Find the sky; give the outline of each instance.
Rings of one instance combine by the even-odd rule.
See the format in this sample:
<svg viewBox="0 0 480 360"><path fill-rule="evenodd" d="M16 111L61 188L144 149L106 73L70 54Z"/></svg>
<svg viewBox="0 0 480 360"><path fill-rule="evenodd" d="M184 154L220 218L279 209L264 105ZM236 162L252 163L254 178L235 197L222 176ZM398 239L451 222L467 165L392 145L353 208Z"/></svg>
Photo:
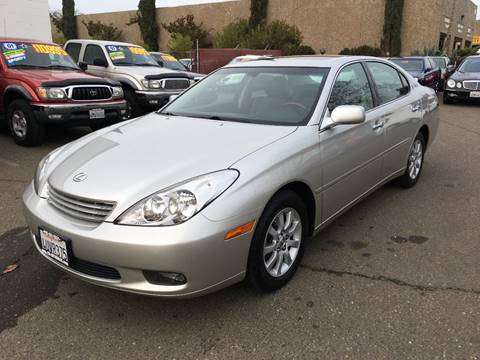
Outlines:
<svg viewBox="0 0 480 360"><path fill-rule="evenodd" d="M138 0L96 0L98 1L90 0L76 0L77 9L79 13L86 14L94 13L118 11L133 10L137 8ZM196 4L212 2L234 1L236 0L156 0L157 7L165 7L183 5ZM57 10L61 8L62 0L49 0L50 8L53 10ZM480 0L472 0L480 8ZM480 9L477 13L477 19L480 19Z"/></svg>

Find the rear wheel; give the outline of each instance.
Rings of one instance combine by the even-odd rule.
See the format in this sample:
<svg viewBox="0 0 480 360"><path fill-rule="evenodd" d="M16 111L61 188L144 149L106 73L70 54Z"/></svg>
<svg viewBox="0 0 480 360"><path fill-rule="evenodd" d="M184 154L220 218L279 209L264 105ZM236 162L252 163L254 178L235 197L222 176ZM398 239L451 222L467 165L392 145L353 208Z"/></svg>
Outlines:
<svg viewBox="0 0 480 360"><path fill-rule="evenodd" d="M37 121L28 101L21 99L13 101L8 107L7 116L7 121L10 132L18 145L25 146L33 146L42 144L45 137L45 126L41 124Z"/></svg>
<svg viewBox="0 0 480 360"><path fill-rule="evenodd" d="M268 204L257 224L250 250L247 268L247 279L251 286L262 291L273 291L282 287L292 278L298 267L304 252L308 226L308 217L305 205L297 194L289 190L285 190L276 195Z"/></svg>
<svg viewBox="0 0 480 360"><path fill-rule="evenodd" d="M409 188L413 187L417 183L420 176L423 168L423 164L425 149L425 139L422 133L418 133L412 145L408 158L407 163L407 167L404 174L400 177L395 180L397 184L405 188Z"/></svg>

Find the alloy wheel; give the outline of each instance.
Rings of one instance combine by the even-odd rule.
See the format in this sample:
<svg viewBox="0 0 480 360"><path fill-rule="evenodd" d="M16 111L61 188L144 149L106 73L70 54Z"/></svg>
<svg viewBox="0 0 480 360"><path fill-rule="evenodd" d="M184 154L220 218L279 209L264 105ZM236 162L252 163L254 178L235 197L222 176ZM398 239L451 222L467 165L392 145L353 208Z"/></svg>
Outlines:
<svg viewBox="0 0 480 360"><path fill-rule="evenodd" d="M415 180L418 176L421 170L423 159L423 147L422 142L418 139L416 139L412 147L412 148L411 152L409 156L408 171L409 175L412 180Z"/></svg>
<svg viewBox="0 0 480 360"><path fill-rule="evenodd" d="M24 138L27 134L27 122L26 117L23 111L21 110L14 110L11 116L11 122L12 130L17 137L20 138Z"/></svg>

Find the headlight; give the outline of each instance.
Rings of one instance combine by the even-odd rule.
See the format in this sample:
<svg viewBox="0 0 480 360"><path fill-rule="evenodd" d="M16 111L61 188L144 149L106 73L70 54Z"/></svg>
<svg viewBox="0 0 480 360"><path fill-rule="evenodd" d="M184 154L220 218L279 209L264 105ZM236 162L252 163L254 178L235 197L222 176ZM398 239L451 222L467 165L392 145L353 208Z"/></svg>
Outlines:
<svg viewBox="0 0 480 360"><path fill-rule="evenodd" d="M124 96L124 95L122 87L112 87L112 97L115 98L123 98Z"/></svg>
<svg viewBox="0 0 480 360"><path fill-rule="evenodd" d="M456 82L452 79L449 79L447 83L447 86L451 88L454 88L456 86Z"/></svg>
<svg viewBox="0 0 480 360"><path fill-rule="evenodd" d="M65 92L62 88L49 88L39 87L38 89L37 87L37 92L40 97L45 100L57 100L66 99L67 97L66 93Z"/></svg>
<svg viewBox="0 0 480 360"><path fill-rule="evenodd" d="M239 175L238 171L229 169L208 174L191 179L151 195L134 205L120 216L114 223L125 225L148 226L168 226L180 224L188 220L212 202L231 186L235 182Z"/></svg>
<svg viewBox="0 0 480 360"><path fill-rule="evenodd" d="M157 80L150 80L144 79L142 80L142 84L145 88L152 89L160 89L161 87L161 81Z"/></svg>
<svg viewBox="0 0 480 360"><path fill-rule="evenodd" d="M48 196L45 190L46 190L45 184L46 176L48 168L52 161L53 161L63 148L64 146L56 149L51 152L45 157L41 160L37 167L34 177L34 187L35 191L40 197L45 198Z"/></svg>

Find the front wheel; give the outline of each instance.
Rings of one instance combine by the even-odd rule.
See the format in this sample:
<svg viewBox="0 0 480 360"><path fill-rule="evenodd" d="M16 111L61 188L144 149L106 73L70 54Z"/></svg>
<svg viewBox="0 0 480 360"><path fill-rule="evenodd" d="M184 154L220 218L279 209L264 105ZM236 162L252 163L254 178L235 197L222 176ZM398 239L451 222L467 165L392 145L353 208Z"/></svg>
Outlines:
<svg viewBox="0 0 480 360"><path fill-rule="evenodd" d="M259 220L252 240L247 267L247 279L251 286L258 290L266 292L276 290L284 286L292 277L296 271L303 255L308 229L308 218L305 204L297 194L289 190L285 190L276 195L268 204Z"/></svg>
<svg viewBox="0 0 480 360"><path fill-rule="evenodd" d="M127 109L124 118L127 119L135 118L140 116L144 113L143 112L142 108L137 98L135 93L133 89L127 88L129 89L124 89L124 97L127 104Z"/></svg>
<svg viewBox="0 0 480 360"><path fill-rule="evenodd" d="M7 113L7 121L9 129L16 143L22 146L33 146L42 144L45 137L45 127L37 121L28 101L21 99L19 99L14 101L9 105Z"/></svg>
<svg viewBox="0 0 480 360"><path fill-rule="evenodd" d="M413 187L417 183L420 176L423 168L423 164L425 149L425 139L422 133L418 133L413 143L409 154L407 163L407 167L404 174L400 177L395 180L397 184L405 188L409 188Z"/></svg>

